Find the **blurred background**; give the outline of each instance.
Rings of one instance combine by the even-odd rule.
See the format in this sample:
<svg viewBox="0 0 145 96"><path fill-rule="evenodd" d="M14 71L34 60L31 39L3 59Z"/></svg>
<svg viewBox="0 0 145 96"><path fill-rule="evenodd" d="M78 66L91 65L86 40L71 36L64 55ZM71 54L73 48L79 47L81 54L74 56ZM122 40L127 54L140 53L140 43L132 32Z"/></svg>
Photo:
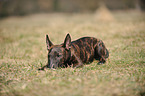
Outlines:
<svg viewBox="0 0 145 96"><path fill-rule="evenodd" d="M144 72L145 58L145 37L145 0L0 0L0 96L48 96L48 92L50 96L95 96L96 94L99 96L144 96L145 90L145 77ZM38 72L37 69L43 66L47 63L47 48L45 40L45 35L48 34L53 44L62 44L67 33L70 33L72 41L81 37L88 36L97 38L103 40L110 54L109 59L106 64L98 66L96 61L89 65L84 66L83 68L73 69L72 68L56 70L47 70L43 72Z"/></svg>
<svg viewBox="0 0 145 96"><path fill-rule="evenodd" d="M126 10L135 9L139 11L144 11L145 9L145 0L0 0L0 17L15 16L22 16L30 14L38 13L42 13L59 12L92 12L96 11L99 7L100 5L104 5L110 10Z"/></svg>

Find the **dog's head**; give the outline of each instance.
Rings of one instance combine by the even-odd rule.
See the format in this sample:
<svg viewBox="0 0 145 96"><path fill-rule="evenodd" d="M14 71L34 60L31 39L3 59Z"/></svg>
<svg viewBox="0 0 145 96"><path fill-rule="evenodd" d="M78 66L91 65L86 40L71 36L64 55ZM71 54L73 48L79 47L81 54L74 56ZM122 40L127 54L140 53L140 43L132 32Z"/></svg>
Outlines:
<svg viewBox="0 0 145 96"><path fill-rule="evenodd" d="M71 51L71 38L69 34L68 33L65 39L63 44L59 45L53 45L53 44L50 40L47 34L46 37L46 41L48 53L48 67L51 68L56 68L65 66L65 65L70 57L71 53L70 49Z"/></svg>

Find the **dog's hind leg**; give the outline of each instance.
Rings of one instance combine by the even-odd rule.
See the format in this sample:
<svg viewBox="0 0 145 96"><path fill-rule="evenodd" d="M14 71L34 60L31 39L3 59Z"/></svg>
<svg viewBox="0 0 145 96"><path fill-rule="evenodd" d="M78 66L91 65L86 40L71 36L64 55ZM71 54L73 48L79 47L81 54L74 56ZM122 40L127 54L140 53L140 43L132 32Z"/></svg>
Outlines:
<svg viewBox="0 0 145 96"><path fill-rule="evenodd" d="M100 57L98 64L104 64L106 61L106 57L105 59L104 53L105 51L101 48L99 48L98 53Z"/></svg>
<svg viewBox="0 0 145 96"><path fill-rule="evenodd" d="M106 62L106 58L109 58L105 56L107 56L107 54L109 54L106 48L105 47L105 46L101 40L99 43L95 48L95 59L98 59L99 61L98 65L99 64L104 64Z"/></svg>

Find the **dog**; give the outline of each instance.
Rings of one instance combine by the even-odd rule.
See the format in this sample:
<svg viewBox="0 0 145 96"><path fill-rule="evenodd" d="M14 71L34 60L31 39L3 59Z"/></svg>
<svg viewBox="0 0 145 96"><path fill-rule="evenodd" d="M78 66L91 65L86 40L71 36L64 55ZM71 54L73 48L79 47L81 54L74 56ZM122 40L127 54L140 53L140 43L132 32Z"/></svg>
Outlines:
<svg viewBox="0 0 145 96"><path fill-rule="evenodd" d="M64 43L63 43L59 45L53 45L53 44L50 40L47 34L46 37L46 42L48 53L48 63L43 67L38 70L44 70L44 68L53 68L55 69L59 67L65 67L72 66L74 68L80 67L84 65L82 64L94 62L93 61L94 59L99 60L99 63L97 64L103 64L105 63L107 58L109 57L109 53L104 44L101 40L91 37L84 37L77 40L71 42L71 38L69 34L67 34L65 38Z"/></svg>

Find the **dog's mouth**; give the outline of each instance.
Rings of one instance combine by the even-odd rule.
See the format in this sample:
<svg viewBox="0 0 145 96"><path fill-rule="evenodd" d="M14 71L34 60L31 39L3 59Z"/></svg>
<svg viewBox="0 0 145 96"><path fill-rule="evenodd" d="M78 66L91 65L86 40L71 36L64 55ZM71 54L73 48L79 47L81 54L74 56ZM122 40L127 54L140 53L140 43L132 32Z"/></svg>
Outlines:
<svg viewBox="0 0 145 96"><path fill-rule="evenodd" d="M63 68L67 67L63 64L65 63L60 63L62 64L55 64L57 65L53 64L50 66L48 67L51 69Z"/></svg>

